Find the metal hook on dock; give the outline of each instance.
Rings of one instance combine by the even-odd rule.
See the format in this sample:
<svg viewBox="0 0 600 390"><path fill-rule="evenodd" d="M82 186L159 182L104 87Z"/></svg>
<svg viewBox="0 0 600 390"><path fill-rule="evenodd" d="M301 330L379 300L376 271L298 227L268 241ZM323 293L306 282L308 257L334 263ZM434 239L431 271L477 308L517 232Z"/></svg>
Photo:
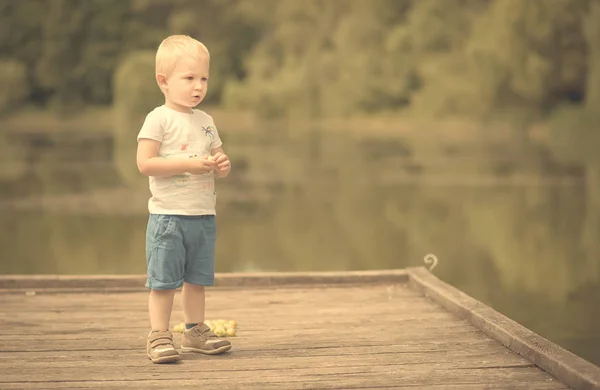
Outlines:
<svg viewBox="0 0 600 390"><path fill-rule="evenodd" d="M438 259L436 255L434 254L427 254L424 258L424 262L428 267L429 271L431 271L436 267L438 263Z"/></svg>

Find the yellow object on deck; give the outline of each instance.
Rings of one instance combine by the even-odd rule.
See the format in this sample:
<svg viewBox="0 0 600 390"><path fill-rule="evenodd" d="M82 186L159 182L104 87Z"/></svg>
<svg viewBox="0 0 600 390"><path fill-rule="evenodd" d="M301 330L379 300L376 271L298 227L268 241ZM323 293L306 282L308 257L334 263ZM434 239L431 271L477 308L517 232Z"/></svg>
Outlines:
<svg viewBox="0 0 600 390"><path fill-rule="evenodd" d="M235 337L236 333L237 322L234 320L229 320L219 319L217 320L205 320L204 322L210 329L215 334L220 337ZM173 332L179 333L183 333L185 330L185 323L181 323L173 327Z"/></svg>

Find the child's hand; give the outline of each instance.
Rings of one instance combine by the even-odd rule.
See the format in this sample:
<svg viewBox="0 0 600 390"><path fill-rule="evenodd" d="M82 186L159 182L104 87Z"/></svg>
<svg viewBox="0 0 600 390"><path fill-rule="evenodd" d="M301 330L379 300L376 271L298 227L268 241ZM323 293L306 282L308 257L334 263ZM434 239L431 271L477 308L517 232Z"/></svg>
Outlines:
<svg viewBox="0 0 600 390"><path fill-rule="evenodd" d="M217 165L216 170L220 175L225 176L228 174L231 168L231 164L229 159L227 155L221 152L217 152L214 156L212 156Z"/></svg>
<svg viewBox="0 0 600 390"><path fill-rule="evenodd" d="M191 158L189 161L189 167L188 171L192 174L205 174L211 172L217 168L217 163L211 158Z"/></svg>

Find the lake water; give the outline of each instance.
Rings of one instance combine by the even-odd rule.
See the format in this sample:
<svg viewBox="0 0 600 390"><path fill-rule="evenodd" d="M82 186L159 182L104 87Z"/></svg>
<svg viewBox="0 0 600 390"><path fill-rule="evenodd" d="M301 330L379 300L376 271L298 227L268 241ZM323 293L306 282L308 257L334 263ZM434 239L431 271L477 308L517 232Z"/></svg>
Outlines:
<svg viewBox="0 0 600 390"><path fill-rule="evenodd" d="M430 252L437 255L439 263L433 272L440 278L536 332L600 366L600 246L597 238L600 219L600 206L586 182L576 180L545 180L543 175L531 173L526 163L520 180L480 174L476 168L485 164L464 163L463 159L429 161L425 168L395 161L400 149L378 152L350 141L309 137L306 142L276 143L257 152L245 142L232 143L229 153L240 171L219 185L217 271L296 271L387 269L423 265L423 257ZM124 274L145 272L144 240L146 219L143 201L134 210L116 208L112 214L89 207L47 207L51 202L25 207L8 207L5 200L0 219L0 273ZM134 198L144 199L147 189L142 186L120 192L114 201L116 206Z"/></svg>

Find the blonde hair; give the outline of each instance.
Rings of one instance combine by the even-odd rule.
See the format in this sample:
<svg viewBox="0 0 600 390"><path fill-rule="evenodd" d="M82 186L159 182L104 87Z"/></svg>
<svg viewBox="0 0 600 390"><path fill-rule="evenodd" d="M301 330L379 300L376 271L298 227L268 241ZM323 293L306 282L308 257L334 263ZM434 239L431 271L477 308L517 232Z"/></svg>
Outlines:
<svg viewBox="0 0 600 390"><path fill-rule="evenodd" d="M196 59L205 59L210 60L210 55L206 46L197 40L187 35L171 35L163 40L159 46L156 53L156 74L162 74L166 76L169 76L175 67L178 60L183 57L190 56Z"/></svg>

